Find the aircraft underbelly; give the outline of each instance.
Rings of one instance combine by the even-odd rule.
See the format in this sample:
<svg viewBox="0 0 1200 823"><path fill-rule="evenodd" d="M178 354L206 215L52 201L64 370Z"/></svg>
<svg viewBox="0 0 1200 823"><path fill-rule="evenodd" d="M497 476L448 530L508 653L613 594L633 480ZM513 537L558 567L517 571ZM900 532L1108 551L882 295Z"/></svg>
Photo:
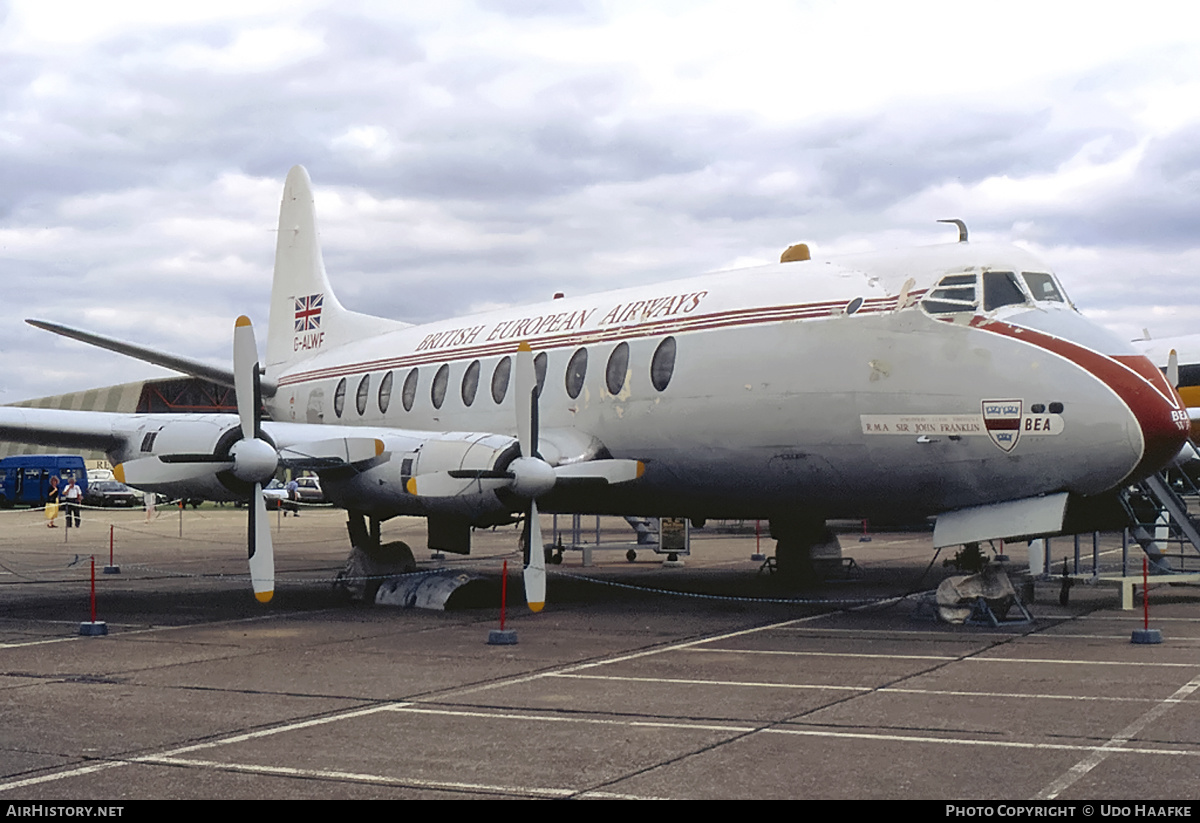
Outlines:
<svg viewBox="0 0 1200 823"><path fill-rule="evenodd" d="M1140 432L1133 414L1112 414L1122 403L1108 386L1071 361L1047 351L969 327L934 321L918 313L906 312L890 316L787 323L766 331L724 332L719 340L706 341L702 334L681 338L675 378L667 392L639 392L636 379L624 399L601 395L593 408L577 403L571 420L595 434L614 454L646 460L649 468L638 490L608 490L623 501L676 501L687 496L739 511L794 505L817 506L832 516L860 514L867 510L935 512L981 500L1002 500L1064 490L1085 494L1106 490L1126 476L1141 456Z"/></svg>

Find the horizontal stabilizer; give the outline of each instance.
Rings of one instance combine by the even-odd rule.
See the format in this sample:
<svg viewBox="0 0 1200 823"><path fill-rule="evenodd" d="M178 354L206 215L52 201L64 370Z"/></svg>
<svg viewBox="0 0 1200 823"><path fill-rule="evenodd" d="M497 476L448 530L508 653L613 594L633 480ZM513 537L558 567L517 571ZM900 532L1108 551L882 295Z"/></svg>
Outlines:
<svg viewBox="0 0 1200 823"><path fill-rule="evenodd" d="M233 370L217 367L194 359L167 353L139 345L45 321L26 319L27 324L95 346L231 388L235 388ZM274 396L277 387L274 382L263 379L260 386L264 396Z"/></svg>

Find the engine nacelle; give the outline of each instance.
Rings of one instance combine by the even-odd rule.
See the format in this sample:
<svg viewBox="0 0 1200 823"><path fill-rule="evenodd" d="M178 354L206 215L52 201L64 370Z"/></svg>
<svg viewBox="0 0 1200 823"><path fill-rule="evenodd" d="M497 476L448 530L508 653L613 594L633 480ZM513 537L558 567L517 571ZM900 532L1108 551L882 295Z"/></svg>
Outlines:
<svg viewBox="0 0 1200 823"><path fill-rule="evenodd" d="M207 455L216 458L229 458L230 448L242 438L237 417L229 415L164 415L145 415L130 421L132 425L119 433L124 436L125 446L107 453L113 466L146 458L186 455ZM167 479L157 482L137 482L136 488L177 497L195 497L218 501L232 501L245 500L249 494L246 485L231 477L218 477L228 468L228 464L214 463L210 471L197 471L193 468L186 479Z"/></svg>
<svg viewBox="0 0 1200 823"><path fill-rule="evenodd" d="M450 515L463 518L478 526L507 522L514 508L495 492L497 487L508 483L485 480L464 483L466 490L447 497L416 496L407 490L408 481L415 476L453 471L501 471L520 453L516 438L496 434L463 432L440 433L424 432L384 434L385 460L362 471L341 471L322 472L322 487L328 499L340 506L357 510L381 519L399 515Z"/></svg>

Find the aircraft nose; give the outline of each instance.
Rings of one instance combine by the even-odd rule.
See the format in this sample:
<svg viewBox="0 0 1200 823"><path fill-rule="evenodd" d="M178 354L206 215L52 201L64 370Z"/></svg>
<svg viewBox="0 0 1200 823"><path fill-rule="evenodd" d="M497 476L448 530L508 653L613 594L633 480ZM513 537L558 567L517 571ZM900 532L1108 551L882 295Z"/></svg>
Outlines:
<svg viewBox="0 0 1200 823"><path fill-rule="evenodd" d="M1128 480L1133 482L1159 470L1175 457L1188 440L1190 424L1186 406L1162 373L1146 357L1139 355L1114 355L1111 359L1133 373L1121 380L1106 380L1128 405L1141 428L1144 445L1142 459L1133 470Z"/></svg>
<svg viewBox="0 0 1200 823"><path fill-rule="evenodd" d="M1039 319L1044 328L1033 328L1030 324L978 321L981 328L1027 342L1065 358L1107 386L1126 409L1141 436L1140 454L1135 450L1131 469L1118 485L1135 482L1163 468L1176 456L1188 439L1190 425L1186 406L1161 372L1144 356L1134 353L1130 347L1072 312Z"/></svg>

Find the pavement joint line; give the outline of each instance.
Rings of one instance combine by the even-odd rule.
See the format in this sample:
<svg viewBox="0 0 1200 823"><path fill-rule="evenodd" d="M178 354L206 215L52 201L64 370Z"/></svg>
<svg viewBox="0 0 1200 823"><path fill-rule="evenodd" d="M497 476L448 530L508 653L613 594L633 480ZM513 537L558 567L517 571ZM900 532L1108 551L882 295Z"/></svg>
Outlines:
<svg viewBox="0 0 1200 823"><path fill-rule="evenodd" d="M703 724L691 722L622 720L603 718L593 718L561 715L529 714L510 712L428 708L428 706L393 706L385 709L389 711L408 713L485 718L490 719L508 719L522 721L560 722L631 727L659 728L725 732L740 734L756 730L759 726L740 726L725 724Z"/></svg>
<svg viewBox="0 0 1200 823"><path fill-rule="evenodd" d="M139 762L164 765L196 767L257 774L293 777L316 778L405 787L452 791L500 794L523 797L532 796L552 798L562 798L576 795L576 790L545 787L506 786L448 781L437 781L330 770L261 765L162 756L149 759L139 757Z"/></svg>
<svg viewBox="0 0 1200 823"><path fill-rule="evenodd" d="M725 649L704 649L688 648L681 651L694 652L708 652L730 654L763 655L878 659L913 660L1006 662L1019 663L1023 662L1044 663L1051 662L1069 664L1094 665L1129 665L1196 668L1200 666L1200 661L1193 663L1155 662L1133 661L1078 661L1013 658L987 658L975 656L881 654L783 650Z"/></svg>
<svg viewBox="0 0 1200 823"><path fill-rule="evenodd" d="M779 650L729 649L703 649L690 648L682 650L688 652L759 655L836 657L843 658L892 659L927 660L953 661L963 659L959 656L943 655L894 655L867 653L852 653L809 651Z"/></svg>
<svg viewBox="0 0 1200 823"><path fill-rule="evenodd" d="M775 726L763 729L761 733L837 738L909 743L936 744L1042 750L1081 751L1105 755L1116 753L1200 757L1200 750L1153 748L1106 748L1108 744L1097 745L1054 743L1041 743L1005 740L884 734L859 732L840 732L812 729L798 729ZM1039 795L1036 799L1054 799Z"/></svg>
<svg viewBox="0 0 1200 823"><path fill-rule="evenodd" d="M873 687L844 686L838 685L777 683L761 681L733 681L677 678L664 678L560 673L547 676L558 678L579 679L620 682L639 682L693 685L730 686L746 687L843 691L849 691L861 693L879 690Z"/></svg>
<svg viewBox="0 0 1200 823"><path fill-rule="evenodd" d="M960 640L964 642L987 637L1007 638L1023 636L1021 632L996 632L942 633L912 629L865 629L849 628L796 626L798 627L787 627L786 631L822 633L842 633L868 637L879 636L886 638L895 635L916 635L939 642Z"/></svg>
<svg viewBox="0 0 1200 823"><path fill-rule="evenodd" d="M882 687L876 691L883 693L892 692L919 695L977 697L1057 700L1107 702L1159 703L1159 698L1102 696L1060 695L1040 693L1013 693L923 689L892 687Z"/></svg>
<svg viewBox="0 0 1200 823"><path fill-rule="evenodd" d="M1195 669L1200 668L1200 662L1186 663L1147 661L1068 660L1045 658L989 658L976 655L962 658L964 662L970 661L994 663L1025 663L1097 666L1161 667L1166 668L1184 668Z"/></svg>
<svg viewBox="0 0 1200 823"><path fill-rule="evenodd" d="M1200 688L1200 674L1168 696L1111 738L1101 747L1072 767L1041 791L1032 799L1045 800L1054 800L1064 791L1114 753L1128 751L1124 745L1152 722L1165 713L1173 706L1182 703L1185 698ZM1191 752L1178 752L1183 755Z"/></svg>

